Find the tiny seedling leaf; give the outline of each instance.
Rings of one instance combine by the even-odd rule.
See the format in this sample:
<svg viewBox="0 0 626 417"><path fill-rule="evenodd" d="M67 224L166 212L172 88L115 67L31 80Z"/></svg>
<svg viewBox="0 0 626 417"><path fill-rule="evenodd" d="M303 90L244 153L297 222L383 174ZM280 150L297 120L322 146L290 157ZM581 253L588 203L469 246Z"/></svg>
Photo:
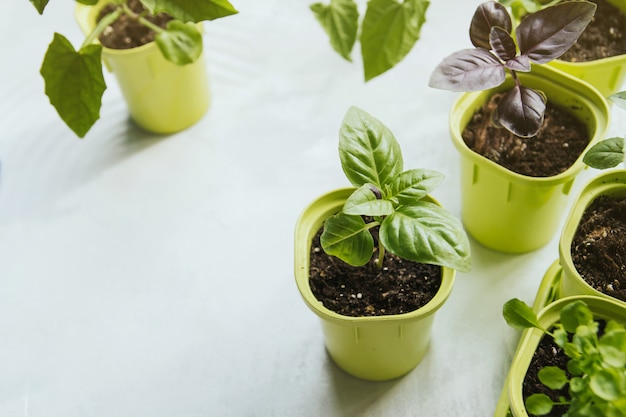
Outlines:
<svg viewBox="0 0 626 417"><path fill-rule="evenodd" d="M545 63L557 58L567 51L576 41L593 17L596 9L596 4L585 1L574 1L561 3L540 10L527 16L518 26L515 31L521 54L529 57L534 63Z"/></svg>
<svg viewBox="0 0 626 417"><path fill-rule="evenodd" d="M510 35L512 28L512 22L507 10L503 5L493 1L489 1L479 5L472 18L470 26L470 40L475 47L487 49L491 49L491 44L490 40L492 27L498 27Z"/></svg>
<svg viewBox="0 0 626 417"><path fill-rule="evenodd" d="M551 389L559 390L567 384L568 380L567 376L564 370L558 367L554 366L547 366L540 369L538 373L538 377L542 384Z"/></svg>
<svg viewBox="0 0 626 417"><path fill-rule="evenodd" d="M554 403L547 395L543 394L531 394L526 400L525 404L528 411L531 414L539 416L547 414L552 410Z"/></svg>
<svg viewBox="0 0 626 417"><path fill-rule="evenodd" d="M167 29L156 36L156 42L164 57L171 62L178 65L186 65L194 62L201 56L203 44L201 34L193 23L185 23L175 20L171 20L167 25Z"/></svg>
<svg viewBox="0 0 626 417"><path fill-rule="evenodd" d="M68 40L62 35L56 33L45 55L40 72L45 81L45 92L61 118L81 139L99 118L102 96L106 88L102 72L101 52L102 48L100 45L88 45L77 52Z"/></svg>
<svg viewBox="0 0 626 417"><path fill-rule="evenodd" d="M378 199L373 191L373 185L369 184L365 184L353 192L346 201L343 208L343 213L353 215L378 216L383 216L391 214L394 209L392 203L387 200Z"/></svg>
<svg viewBox="0 0 626 417"><path fill-rule="evenodd" d="M625 395L622 391L625 386L626 380L625 382L626 375L622 372L618 372L617 369L602 369L597 371L592 375L590 377L589 386L594 394L606 401L612 401L620 398L620 394Z"/></svg>
<svg viewBox="0 0 626 417"><path fill-rule="evenodd" d="M614 167L623 162L625 157L624 148L624 138L620 137L613 137L599 142L589 149L583 158L583 162L592 168L603 169Z"/></svg>
<svg viewBox="0 0 626 417"><path fill-rule="evenodd" d="M520 85L516 85L512 89L507 92L502 98L492 116L497 125L501 125L518 136L523 137L531 137L536 135L539 131L543 124L547 98L544 94L536 90Z"/></svg>
<svg viewBox="0 0 626 417"><path fill-rule="evenodd" d="M593 323L593 315L586 304L581 301L576 301L566 305L560 312L561 323L566 331L570 333L576 333L577 328L582 325L588 325Z"/></svg>
<svg viewBox="0 0 626 417"><path fill-rule="evenodd" d="M509 326L518 329L534 328L543 329L538 322L536 315L532 308L522 301L516 298L514 298L506 302L503 307L503 316Z"/></svg>
<svg viewBox="0 0 626 417"><path fill-rule="evenodd" d="M328 254L336 257L353 266L362 266L366 264L372 256L374 247L374 241L368 227L365 223L361 216L356 216L340 213L328 218L324 225L324 230L320 238L320 240L323 250Z"/></svg>
<svg viewBox="0 0 626 417"><path fill-rule="evenodd" d="M331 0L330 4L316 3L309 6L315 17L329 37L332 48L341 55L345 60L352 61L350 55L357 37L359 16L356 3L352 0Z"/></svg>
<svg viewBox="0 0 626 417"><path fill-rule="evenodd" d="M436 67L431 75L429 82L430 87L448 90L458 92L485 90L499 85L503 83L506 77L505 68L498 58L486 49L478 48L476 49L466 49L455 52L443 59Z"/></svg>
<svg viewBox="0 0 626 417"><path fill-rule="evenodd" d="M345 116L339 134L339 151L342 168L351 184L357 188L368 183L375 185L380 190L384 189L383 185L390 183L392 179L403 171L403 161L400 147L391 131L378 120L359 108L351 107Z"/></svg>
<svg viewBox="0 0 626 417"><path fill-rule="evenodd" d="M622 329L608 331L599 339L598 348L604 361L614 367L618 368L626 366L626 330Z"/></svg>
<svg viewBox="0 0 626 417"><path fill-rule="evenodd" d="M414 169L405 171L393 179L390 184L390 198L396 198L400 204L409 205L414 204L439 186L443 180L443 175L435 171L424 169Z"/></svg>
<svg viewBox="0 0 626 417"><path fill-rule="evenodd" d="M365 78L367 81L385 72L401 61L410 51L419 38L421 29L425 21L426 11L430 2L426 0L406 0L401 3L396 0L370 0L367 5L367 9L363 21L360 39Z"/></svg>
<svg viewBox="0 0 626 417"><path fill-rule="evenodd" d="M200 1L196 0L141 0L141 2L151 14L156 14L162 12L167 13L176 19L185 22L193 22L195 23L206 20L213 20L239 13L228 0L204 0Z"/></svg>

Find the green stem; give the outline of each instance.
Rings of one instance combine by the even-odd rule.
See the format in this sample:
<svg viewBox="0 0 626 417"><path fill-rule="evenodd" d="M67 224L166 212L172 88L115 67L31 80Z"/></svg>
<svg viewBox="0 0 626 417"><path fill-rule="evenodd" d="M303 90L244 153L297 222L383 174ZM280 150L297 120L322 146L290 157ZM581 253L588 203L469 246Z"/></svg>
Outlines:
<svg viewBox="0 0 626 417"><path fill-rule="evenodd" d="M380 238L379 241L379 254L378 258L377 263L378 268L381 269L383 268L383 261L385 254L385 249L381 242L380 244Z"/></svg>
<svg viewBox="0 0 626 417"><path fill-rule="evenodd" d="M94 29L86 38L81 46L81 49L93 43L107 27L119 18L124 11L122 8L117 8L117 9L100 20L97 25Z"/></svg>

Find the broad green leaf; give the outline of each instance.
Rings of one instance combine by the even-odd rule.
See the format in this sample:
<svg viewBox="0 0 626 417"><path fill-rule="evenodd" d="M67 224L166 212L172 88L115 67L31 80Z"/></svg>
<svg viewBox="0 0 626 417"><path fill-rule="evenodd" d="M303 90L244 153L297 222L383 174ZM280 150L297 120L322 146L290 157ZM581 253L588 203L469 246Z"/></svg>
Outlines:
<svg viewBox="0 0 626 417"><path fill-rule="evenodd" d="M30 0L30 1L34 6L40 15L43 14L45 8L48 3L49 0Z"/></svg>
<svg viewBox="0 0 626 417"><path fill-rule="evenodd" d="M320 239L322 247L327 254L334 256L353 266L361 266L366 264L370 259L373 253L374 245L374 241L368 227L360 216L356 216L340 213L327 219L324 225L324 230Z"/></svg>
<svg viewBox="0 0 626 417"><path fill-rule="evenodd" d="M514 298L506 302L503 307L503 316L509 326L518 329L535 328L542 329L537 319L536 313L532 309L532 308L522 301L516 298Z"/></svg>
<svg viewBox="0 0 626 417"><path fill-rule="evenodd" d="M471 266L469 241L463 230L460 221L443 208L431 202L422 201L419 205L399 207L394 213L384 219L380 228L380 238L383 245L391 252L405 259L423 263L433 264L452 268L461 271L469 271Z"/></svg>
<svg viewBox="0 0 626 417"><path fill-rule="evenodd" d="M605 369L607 368L599 370L590 376L589 386L595 395L607 401L612 401L620 398L620 394L624 394L622 390L625 384L625 374L615 369Z"/></svg>
<svg viewBox="0 0 626 417"><path fill-rule="evenodd" d="M45 92L62 119L81 139L98 119L101 106L101 100L106 87L102 72L101 52L102 48L100 45L88 45L77 52L66 38L56 32L46 54L40 72L45 81Z"/></svg>
<svg viewBox="0 0 626 417"><path fill-rule="evenodd" d="M95 5L97 4L99 0L76 0L76 2L77 2L84 5Z"/></svg>
<svg viewBox="0 0 626 417"><path fill-rule="evenodd" d="M531 414L539 416L547 414L552 410L554 403L547 395L543 394L531 394L526 400L525 404L528 411Z"/></svg>
<svg viewBox="0 0 626 417"><path fill-rule="evenodd" d="M414 169L403 172L394 178L389 186L390 192L389 198L396 198L401 205L411 205L416 203L439 186L444 178L442 174L433 170L421 169Z"/></svg>
<svg viewBox="0 0 626 417"><path fill-rule="evenodd" d="M385 216L391 214L394 209L392 204L389 200L378 199L372 190L372 184L366 184L353 192L346 201L343 208L343 213L353 215L380 216Z"/></svg>
<svg viewBox="0 0 626 417"><path fill-rule="evenodd" d="M515 85L515 87L508 91L502 98L493 114L493 119L495 123L500 125L516 135L524 138L535 136L539 131L543 124L544 117L547 99L543 93L520 85Z"/></svg>
<svg viewBox="0 0 626 417"><path fill-rule="evenodd" d="M559 390L567 384L568 380L565 371L558 367L554 366L546 366L538 371L538 377L542 384L551 389Z"/></svg>
<svg viewBox="0 0 626 417"><path fill-rule="evenodd" d="M495 2L482 2L477 8L472 18L470 25L470 39L473 45L478 48L491 49L492 45L490 40L492 29L497 27L509 34L512 32L512 22L508 12L504 6Z"/></svg>
<svg viewBox="0 0 626 417"><path fill-rule="evenodd" d="M201 34L193 23L185 23L175 20L171 20L167 25L167 29L156 36L156 42L164 57L168 60L178 65L185 65L195 62L200 56L202 52L203 43Z"/></svg>
<svg viewBox="0 0 626 417"><path fill-rule="evenodd" d="M371 183L381 190L397 175L403 171L403 161L400 147L391 131L378 120L359 108L351 107L345 116L339 134L339 151L342 168L351 184L358 188L367 183Z"/></svg>
<svg viewBox="0 0 626 417"><path fill-rule="evenodd" d="M331 0L329 6L322 3L315 3L309 7L328 36L332 47L337 52L348 61L352 61L350 55L357 37L359 16L356 3L352 0Z"/></svg>
<svg viewBox="0 0 626 417"><path fill-rule="evenodd" d="M419 38L422 25L424 24L426 11L430 2L426 0L406 0L400 4L397 0L369 0L363 21L360 39L365 77L367 81L385 72L401 61L410 51Z"/></svg>
<svg viewBox="0 0 626 417"><path fill-rule="evenodd" d="M599 339L598 348L602 356L602 359L608 364L614 367L626 367L626 330L622 329L617 329L615 330L608 331Z"/></svg>
<svg viewBox="0 0 626 417"><path fill-rule="evenodd" d="M201 21L212 20L232 15L238 12L228 0L141 0L141 3L153 14L164 12L169 14L176 19L185 22L192 22L196 23Z"/></svg>
<svg viewBox="0 0 626 417"><path fill-rule="evenodd" d="M622 109L626 110L626 91L623 91L609 96L609 99L615 103L616 105Z"/></svg>
<svg viewBox="0 0 626 417"><path fill-rule="evenodd" d="M583 301L575 301L564 306L560 313L561 322L566 331L570 333L576 333L578 326L591 324L593 321L593 315L587 306Z"/></svg>
<svg viewBox="0 0 626 417"><path fill-rule="evenodd" d="M583 162L592 168L603 169L614 167L623 162L625 157L624 148L624 138L618 137L613 137L600 141L587 151L583 158Z"/></svg>
<svg viewBox="0 0 626 417"><path fill-rule="evenodd" d="M429 86L435 88L458 92L480 91L495 87L503 83L506 78L506 73L505 68L498 58L486 49L478 48L474 49L466 49L455 52L445 58L436 66L431 75L429 81Z"/></svg>

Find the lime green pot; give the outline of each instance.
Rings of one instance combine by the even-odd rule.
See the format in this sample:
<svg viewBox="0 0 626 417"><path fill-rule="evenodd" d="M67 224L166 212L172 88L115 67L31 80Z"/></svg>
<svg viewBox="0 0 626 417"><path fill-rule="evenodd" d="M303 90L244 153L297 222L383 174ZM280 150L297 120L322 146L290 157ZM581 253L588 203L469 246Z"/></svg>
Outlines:
<svg viewBox="0 0 626 417"><path fill-rule="evenodd" d="M206 114L210 103L208 80L204 55L192 64L181 66L172 63L164 58L155 42L135 48L122 50L103 48L102 57L107 67L115 76L128 107L132 119L142 128L153 133L168 134L183 130L195 124ZM94 6L76 5L75 16L82 31L86 34L90 33L95 26L98 13L109 1L101 0Z"/></svg>
<svg viewBox="0 0 626 417"><path fill-rule="evenodd" d="M450 114L450 132L453 143L461 155L461 166L462 219L468 233L484 246L506 253L521 253L533 251L545 245L556 232L569 197L570 191L576 177L585 166L582 161L582 156L566 171L552 177L531 177L515 173L478 154L469 148L462 139L462 133L474 114L494 94L510 87L513 82L510 78L502 86L489 90L462 94L452 107ZM574 77L545 66L534 66L532 73L517 73L523 85L541 90L548 96L548 100L568 110L586 126L590 140L587 149L604 137L609 121L609 108L606 100L596 89Z"/></svg>
<svg viewBox="0 0 626 417"><path fill-rule="evenodd" d="M540 330L532 328L524 331L513 359L507 379L508 394L510 411L514 417L528 417L522 393L524 379L535 351L544 333ZM626 306L614 300L592 296L573 296L559 299L546 306L538 315L539 324L544 328L548 329L560 320L560 312L563 307L573 301L581 300L586 303L594 315L595 319L613 320L626 324Z"/></svg>
<svg viewBox="0 0 626 417"><path fill-rule="evenodd" d="M434 314L447 300L452 290L455 274L454 270L442 267L442 282L440 288L432 300L418 310L403 314L372 317L351 317L338 314L324 307L314 296L309 285L309 255L312 239L328 217L340 211L353 188L344 188L322 195L311 203L303 212L297 221L295 233L295 278L298 289L306 304L320 319L324 335L327 352L336 364L346 372L361 379L377 381L390 380L404 375L416 367L426 353L430 344Z"/></svg>
<svg viewBox="0 0 626 417"><path fill-rule="evenodd" d="M626 54L616 56L592 61L580 62L570 62L562 60L555 60L548 63L553 67L566 72L589 83L599 90L602 95L606 97L619 91L621 87L626 79ZM607 1L620 10L626 16L626 1L622 0L609 0Z"/></svg>
<svg viewBox="0 0 626 417"><path fill-rule="evenodd" d="M626 196L626 170L610 170L602 173L588 182L576 198L566 218L559 242L559 261L563 271L561 281L560 296L583 295L593 295L601 297L613 298L595 289L584 280L575 268L571 254L571 245L581 219L585 211L593 202L597 198L602 195L621 197Z"/></svg>

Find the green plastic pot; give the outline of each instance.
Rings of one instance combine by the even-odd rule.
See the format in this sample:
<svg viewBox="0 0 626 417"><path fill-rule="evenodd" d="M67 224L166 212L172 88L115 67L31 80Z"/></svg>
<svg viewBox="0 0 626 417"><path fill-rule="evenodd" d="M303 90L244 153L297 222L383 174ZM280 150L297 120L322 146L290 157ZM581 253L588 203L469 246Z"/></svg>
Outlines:
<svg viewBox="0 0 626 417"><path fill-rule="evenodd" d="M582 295L594 295L600 297L613 298L595 289L584 280L575 268L571 255L571 245L581 219L585 211L593 201L601 195L620 196L626 196L626 170L613 170L602 173L588 182L576 198L565 221L559 242L559 261L563 270L560 291L561 296Z"/></svg>
<svg viewBox="0 0 626 417"><path fill-rule="evenodd" d="M524 331L511 365L507 381L510 412L515 417L528 417L524 402L522 391L524 378L539 342L544 335L542 331L534 328ZM547 329L560 320L559 314L561 309L570 302L578 300L584 301L589 307L596 319L615 320L622 323L626 323L626 306L611 299L592 296L573 296L560 299L550 304L541 311L538 316L539 324Z"/></svg>
<svg viewBox="0 0 626 417"><path fill-rule="evenodd" d="M142 128L153 133L168 134L183 130L195 124L206 114L210 103L208 80L204 55L192 64L180 66L168 61L164 58L155 42L135 48L122 50L103 48L102 57L107 67L115 76L128 107L132 119ZM101 0L94 6L76 5L75 16L82 31L86 34L90 33L95 26L97 14L109 1Z"/></svg>
<svg viewBox="0 0 626 417"><path fill-rule="evenodd" d="M372 317L350 317L338 314L324 307L314 296L309 285L309 253L312 239L328 217L340 211L349 195L355 190L351 188L344 188L322 195L306 208L297 221L295 233L295 277L297 286L307 306L320 318L328 354L339 367L348 373L361 379L377 381L390 380L404 375L416 367L426 353L430 344L434 314L447 300L452 290L455 274L454 270L443 267L441 287L432 300L418 310L403 314Z"/></svg>
<svg viewBox="0 0 626 417"><path fill-rule="evenodd" d="M582 161L582 155L566 172L550 177L531 177L515 173L472 151L464 142L461 135L475 112L495 93L510 87L513 81L509 78L502 86L489 90L462 94L452 107L450 114L450 130L453 143L461 155L462 220L468 233L484 246L506 253L522 253L535 250L546 244L556 232L566 205L570 191L576 177L585 166ZM533 66L533 72L517 74L523 85L544 91L549 100L567 109L587 126L590 142L587 149L604 137L609 121L609 108L606 100L596 89L576 78L545 66Z"/></svg>
<svg viewBox="0 0 626 417"><path fill-rule="evenodd" d="M626 79L626 54L616 56L592 61L582 62L570 62L562 60L555 60L548 63L553 67L566 72L589 83L599 90L602 95L606 97L619 91L621 87ZM626 2L623 0L608 0L609 3L616 7L626 16Z"/></svg>

